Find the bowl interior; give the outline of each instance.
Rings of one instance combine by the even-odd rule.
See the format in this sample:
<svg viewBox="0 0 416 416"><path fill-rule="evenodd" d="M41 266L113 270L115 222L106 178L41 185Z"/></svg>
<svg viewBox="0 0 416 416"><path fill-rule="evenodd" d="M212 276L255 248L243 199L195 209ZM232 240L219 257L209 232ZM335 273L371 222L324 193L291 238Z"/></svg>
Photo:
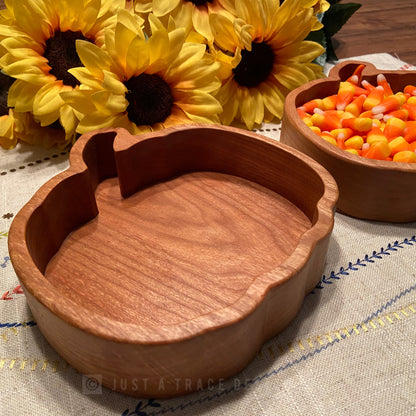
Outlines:
<svg viewBox="0 0 416 416"><path fill-rule="evenodd" d="M30 255L39 271L58 297L69 300L87 313L126 323L149 327L178 324L224 309L238 303L251 286L264 275L277 270L291 258L321 216L319 206L327 186L314 162L256 135L231 129L195 128L141 137L106 132L94 135L85 143L74 148L71 157L72 172L66 172L45 190L46 194L28 220L26 234ZM336 191L331 194L329 212L334 207ZM277 279L288 279L288 274L276 272ZM45 239L39 230L48 230L50 238ZM258 293L258 301L265 295Z"/></svg>

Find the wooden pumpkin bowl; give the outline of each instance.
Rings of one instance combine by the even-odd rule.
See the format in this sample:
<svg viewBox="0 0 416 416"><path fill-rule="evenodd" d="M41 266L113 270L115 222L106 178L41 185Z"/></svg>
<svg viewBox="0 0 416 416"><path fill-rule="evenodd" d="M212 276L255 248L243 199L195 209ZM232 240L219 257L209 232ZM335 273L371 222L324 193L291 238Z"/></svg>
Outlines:
<svg viewBox="0 0 416 416"><path fill-rule="evenodd" d="M362 77L373 85L377 85L376 80L377 74L381 73L385 75L394 92L402 91L407 84L416 84L416 72L404 71L392 71L378 70L371 64L358 61L346 61L335 66L330 72L328 78L313 81L306 84L289 93L286 99L282 121L281 142L289 145L305 153L323 165L334 176L339 188L339 199L336 208L341 212L362 219L376 220L394 222L408 222L416 220L416 164L376 160L369 159L346 152L327 142L313 132L301 119L296 110L297 107L314 98L322 98L337 93L340 80L345 80L350 76L359 64L366 64Z"/></svg>
<svg viewBox="0 0 416 416"><path fill-rule="evenodd" d="M49 342L65 360L84 374L98 375L106 387L132 395L146 397L168 397L191 392L237 373L254 357L264 341L277 334L295 317L306 294L314 288L321 278L334 217L335 205L338 193L335 181L318 163L289 147L256 134L232 128L192 125L134 137L122 129L98 131L82 136L71 150L69 168L43 185L13 220L9 236L10 257L26 294L28 303L39 328Z"/></svg>

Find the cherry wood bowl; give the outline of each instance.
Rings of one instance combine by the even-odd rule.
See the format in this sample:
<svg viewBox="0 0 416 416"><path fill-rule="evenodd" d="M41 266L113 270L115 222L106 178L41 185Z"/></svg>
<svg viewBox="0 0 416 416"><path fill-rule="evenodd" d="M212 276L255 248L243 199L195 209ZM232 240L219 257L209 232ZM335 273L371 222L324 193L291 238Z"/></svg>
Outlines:
<svg viewBox="0 0 416 416"><path fill-rule="evenodd" d="M358 61L346 61L335 66L330 72L328 78L316 80L306 84L289 93L286 99L282 121L281 142L289 145L307 154L324 166L334 176L339 188L339 199L337 205L339 211L357 218L393 222L408 222L416 220L416 164L374 160L364 158L342 150L328 143L313 132L301 119L296 110L297 107L314 98L322 98L337 93L340 80L346 80L353 72L359 64L366 64L362 77L375 86L377 74L383 73L389 81L394 92L402 91L407 84L416 84L416 72L379 70L369 63Z"/></svg>
<svg viewBox="0 0 416 416"><path fill-rule="evenodd" d="M235 374L250 362L264 341L277 334L295 317L306 294L314 288L321 278L333 222L338 191L335 181L323 167L303 154L273 140L239 129L202 125L192 125L134 137L123 129L96 131L81 137L71 151L69 169L57 175L40 188L14 219L9 234L10 257L26 294L28 303L40 330L65 360L84 374L93 375L109 388L132 395L146 397L169 397L191 392Z"/></svg>

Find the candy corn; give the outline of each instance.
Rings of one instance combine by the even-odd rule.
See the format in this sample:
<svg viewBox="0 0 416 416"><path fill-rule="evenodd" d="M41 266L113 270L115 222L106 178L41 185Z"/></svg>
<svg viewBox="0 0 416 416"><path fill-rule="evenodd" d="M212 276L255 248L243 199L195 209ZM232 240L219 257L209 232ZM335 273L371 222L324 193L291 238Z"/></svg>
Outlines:
<svg viewBox="0 0 416 416"><path fill-rule="evenodd" d="M301 119L317 134L323 139L335 146L345 151L358 156L379 160L412 163L416 163L416 85L407 85L403 91L393 92L392 88L385 75L379 74L376 79L376 85L371 84L368 80L362 79L363 65L358 65L354 72L344 81L340 81L337 93L323 98L313 99L298 107L297 111Z"/></svg>

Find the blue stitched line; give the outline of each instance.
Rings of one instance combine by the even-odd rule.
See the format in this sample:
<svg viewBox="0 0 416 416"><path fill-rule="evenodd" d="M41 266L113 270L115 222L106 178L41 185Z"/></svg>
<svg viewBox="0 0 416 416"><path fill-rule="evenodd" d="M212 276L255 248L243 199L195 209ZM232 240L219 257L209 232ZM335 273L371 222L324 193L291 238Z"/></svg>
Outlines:
<svg viewBox="0 0 416 416"><path fill-rule="evenodd" d="M379 252L373 251L372 255L365 255L364 259L359 259L354 263L350 262L347 268L341 267L338 272L331 271L329 276L323 275L321 281L316 285L315 289L322 289L324 288L323 284L332 284L334 280L339 280L343 276L348 276L351 271L357 271L361 267L366 267L368 263L374 263L377 259L381 259L385 256L387 256L405 247L405 245L409 245L413 246L416 242L416 234L410 238L411 239L406 238L401 242L396 241L392 244L389 243L386 248L381 248ZM314 294L314 291L310 292Z"/></svg>
<svg viewBox="0 0 416 416"><path fill-rule="evenodd" d="M4 258L4 262L1 264L0 265L1 268L5 268L10 260L11 259L7 256L5 257Z"/></svg>
<svg viewBox="0 0 416 416"><path fill-rule="evenodd" d="M363 321L363 323L367 323L368 322L379 315L389 307L391 306L404 296L410 293L415 290L416 290L416 282L415 284L404 290L397 295L393 298L391 299L370 315Z"/></svg>
<svg viewBox="0 0 416 416"><path fill-rule="evenodd" d="M339 341L339 339L335 339L332 343L329 343L287 364L255 378L248 381L239 385L238 388L232 387L222 390L221 391L205 397L169 408L149 413L145 414L149 416L154 416L170 412L172 413L178 410L183 410L194 405L212 401L233 392L247 387L277 374L302 362L309 358L314 356L327 349Z"/></svg>
<svg viewBox="0 0 416 416"><path fill-rule="evenodd" d="M28 321L30 322L23 323L19 322L11 323L0 323L0 328L10 328L15 327L13 328L22 327L20 326L24 327L29 326L27 327L32 327L37 325L36 322L32 321Z"/></svg>
<svg viewBox="0 0 416 416"><path fill-rule="evenodd" d="M328 349L340 341L338 338L312 351L278 368L240 384L237 389L235 386L229 388L205 397L169 408L149 413L143 412L142 414L150 416L154 416L170 412L173 413L179 410L216 399L243 388L248 387L279 373L300 363ZM416 290L416 282L415 284L404 290L394 297L389 300L364 320L361 322L365 323L376 317L389 307L391 306L404 296ZM348 331L350 336L355 333L354 328ZM345 339L348 335L340 334L341 338ZM363 326L359 324L356 328L360 328Z"/></svg>

